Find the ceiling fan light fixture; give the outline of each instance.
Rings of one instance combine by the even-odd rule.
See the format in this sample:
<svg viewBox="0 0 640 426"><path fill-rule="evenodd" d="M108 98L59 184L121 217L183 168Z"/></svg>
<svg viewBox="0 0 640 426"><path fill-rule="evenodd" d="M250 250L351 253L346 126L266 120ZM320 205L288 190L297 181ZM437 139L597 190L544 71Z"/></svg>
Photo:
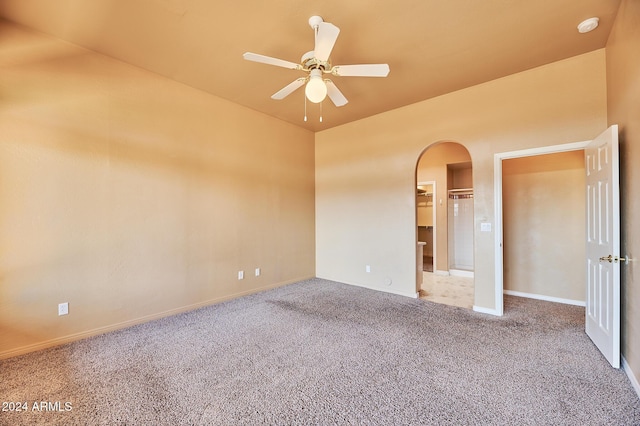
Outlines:
<svg viewBox="0 0 640 426"><path fill-rule="evenodd" d="M249 52L242 54L245 60L272 65L304 72L308 75L296 79L271 96L275 100L282 100L304 85L305 89L304 103L305 107L305 116L303 120L307 121L306 111L307 105L307 100L313 103L320 104L320 121L322 122L322 102L327 96L336 107L341 107L347 104L348 100L330 79L324 79L322 75L327 74L338 77L386 77L389 73L389 64L381 64L331 65L330 56L340 31L338 27L331 23L325 21L319 16L312 16L309 20L309 24L314 31L315 37L314 50L308 52L303 55L299 64L276 58Z"/></svg>
<svg viewBox="0 0 640 426"><path fill-rule="evenodd" d="M308 100L313 103L319 103L323 101L327 95L327 87L325 83L322 78L322 71L318 69L313 69L310 73L310 78L306 85L305 90L305 94Z"/></svg>

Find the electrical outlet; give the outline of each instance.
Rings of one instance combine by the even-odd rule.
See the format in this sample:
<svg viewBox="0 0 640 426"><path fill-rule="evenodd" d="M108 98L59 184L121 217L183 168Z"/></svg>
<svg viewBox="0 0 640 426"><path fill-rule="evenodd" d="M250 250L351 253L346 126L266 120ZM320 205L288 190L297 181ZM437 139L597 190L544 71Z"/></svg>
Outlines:
<svg viewBox="0 0 640 426"><path fill-rule="evenodd" d="M68 306L68 302L63 302L65 303L60 303L58 306L58 314L59 316L66 315L69 313Z"/></svg>
<svg viewBox="0 0 640 426"><path fill-rule="evenodd" d="M238 280L242 280L244 277L244 271L238 271Z"/></svg>
<svg viewBox="0 0 640 426"><path fill-rule="evenodd" d="M256 278L258 275L259 277L261 273L261 269L259 268L255 268L255 274Z"/></svg>
<svg viewBox="0 0 640 426"><path fill-rule="evenodd" d="M371 268L370 265L366 265L365 268L366 272L369 273L371 272Z"/></svg>

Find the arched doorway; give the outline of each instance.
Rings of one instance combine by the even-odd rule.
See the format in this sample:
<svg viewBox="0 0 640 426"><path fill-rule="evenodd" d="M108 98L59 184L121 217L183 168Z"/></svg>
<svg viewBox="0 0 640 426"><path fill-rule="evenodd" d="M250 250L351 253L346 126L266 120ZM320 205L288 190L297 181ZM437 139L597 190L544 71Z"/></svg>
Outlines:
<svg viewBox="0 0 640 426"><path fill-rule="evenodd" d="M473 188L472 165L470 154L464 146L455 142L440 142L430 146L423 151L417 162L416 171L416 231L418 243L418 254L422 248L422 262L418 259L419 270L417 290L421 298L435 302L468 308L472 308L474 303L473 253L474 241Z"/></svg>

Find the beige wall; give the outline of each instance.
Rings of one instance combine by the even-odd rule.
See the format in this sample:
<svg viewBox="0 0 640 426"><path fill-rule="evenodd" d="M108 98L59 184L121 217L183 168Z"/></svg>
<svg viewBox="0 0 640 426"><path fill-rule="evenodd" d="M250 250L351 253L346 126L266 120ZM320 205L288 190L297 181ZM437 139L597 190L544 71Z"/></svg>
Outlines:
<svg viewBox="0 0 640 426"><path fill-rule="evenodd" d="M585 183L584 150L503 160L502 164L503 186L503 232L504 288L508 290L581 302L585 303Z"/></svg>
<svg viewBox="0 0 640 426"><path fill-rule="evenodd" d="M314 135L310 132L111 59L4 23L0 58L0 358L14 354L174 312L314 276ZM57 316L57 304L69 302L69 316ZM237 280L237 271L245 270L245 280ZM256 267L260 267L263 275L254 277Z"/></svg>
<svg viewBox="0 0 640 426"><path fill-rule="evenodd" d="M622 335L622 353L640 382L640 287L640 225L638 221L640 216L640 175L640 103L640 3L636 0L623 0L606 47L607 86L608 94L608 123L619 125L620 134L621 235L621 253L631 256L635 261L621 267Z"/></svg>
<svg viewBox="0 0 640 426"><path fill-rule="evenodd" d="M473 164L475 231L475 306L489 310L495 310L494 232L479 232L480 222L494 223L493 165L495 153L588 140L598 135L607 127L605 54L603 49L438 97L316 134L316 272L318 276L372 288L407 294L415 293L416 246L415 169L418 159L425 148L439 141L456 141L468 148ZM365 264L371 264L371 273L365 273Z"/></svg>
<svg viewBox="0 0 640 426"><path fill-rule="evenodd" d="M430 147L425 151L419 159L416 171L416 176L417 182L430 181L436 181L436 194L434 194L434 207L436 210L436 251L434 271L438 271L445 272L449 270L448 256L448 188L453 187L453 179L449 179L447 164L465 163L471 160L468 152L465 147L459 144L450 142L445 142Z"/></svg>
<svg viewBox="0 0 640 426"><path fill-rule="evenodd" d="M460 168L457 166L449 168L449 175L450 189L464 189L473 188L472 169L471 164L471 160L467 163L469 164L459 165L465 168Z"/></svg>

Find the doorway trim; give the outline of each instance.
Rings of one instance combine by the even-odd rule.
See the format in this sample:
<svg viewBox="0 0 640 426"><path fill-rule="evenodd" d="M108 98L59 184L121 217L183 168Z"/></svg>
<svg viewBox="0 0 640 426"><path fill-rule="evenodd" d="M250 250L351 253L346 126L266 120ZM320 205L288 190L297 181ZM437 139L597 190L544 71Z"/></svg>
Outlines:
<svg viewBox="0 0 640 426"><path fill-rule="evenodd" d="M495 264L495 307L494 311L483 309L483 312L499 316L504 314L503 294L504 290L503 226L503 216L502 212L503 208L502 189L503 178L502 167L502 161L506 159L518 158L580 150L584 150L592 140L519 150L499 153L494 154L494 214L495 232L494 236Z"/></svg>

